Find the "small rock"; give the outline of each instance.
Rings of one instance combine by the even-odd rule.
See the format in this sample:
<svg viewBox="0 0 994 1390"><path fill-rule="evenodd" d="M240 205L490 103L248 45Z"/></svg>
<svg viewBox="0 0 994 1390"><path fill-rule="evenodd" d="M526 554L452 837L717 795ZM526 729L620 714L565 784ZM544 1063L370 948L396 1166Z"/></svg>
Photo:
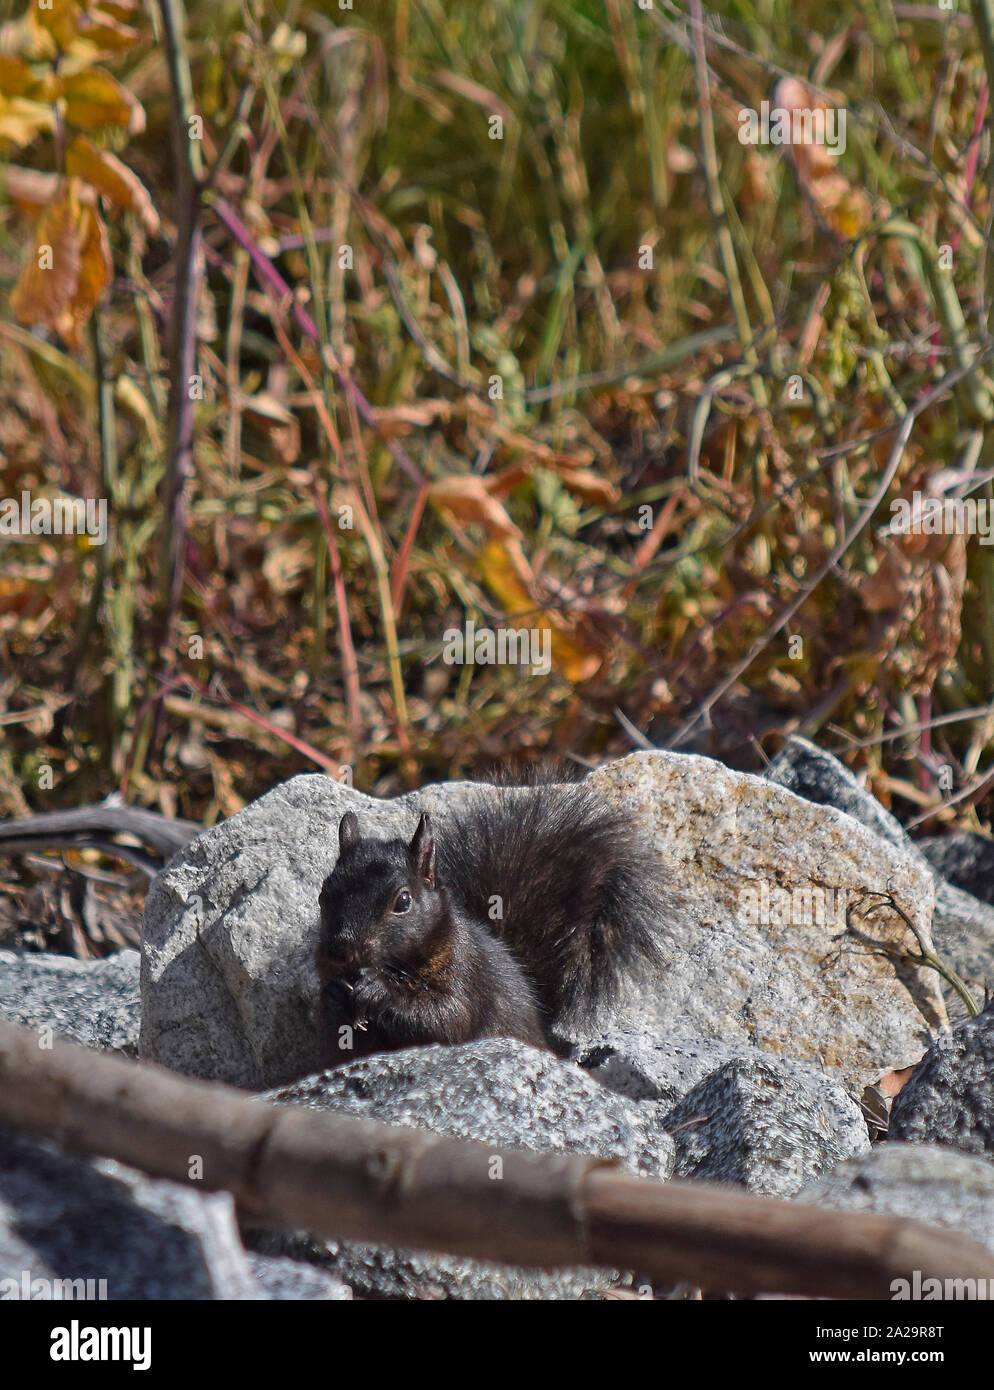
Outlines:
<svg viewBox="0 0 994 1390"><path fill-rule="evenodd" d="M125 949L98 961L84 962L63 955L24 953L0 950L0 1015L9 1022L33 1029L50 1028L56 1034L91 1048L137 1056L140 1025L140 959L138 951Z"/></svg>
<svg viewBox="0 0 994 1390"><path fill-rule="evenodd" d="M499 1148L563 1154L595 1154L613 1158L630 1171L664 1179L671 1172L673 1149L658 1106L638 1106L606 1089L574 1065L516 1041L487 1039L456 1047L433 1046L371 1056L259 1097L272 1102L302 1104L311 1108L428 1130L446 1136L484 1142ZM577 1299L588 1289L631 1284L631 1276L596 1268L544 1271L442 1254L397 1250L351 1242L325 1241L300 1234L286 1238L249 1232L246 1239L256 1248L308 1257L330 1269L360 1296L387 1298L521 1299Z"/></svg>
<svg viewBox="0 0 994 1390"><path fill-rule="evenodd" d="M936 1145L920 1145L889 1141L873 1145L869 1153L844 1161L830 1172L807 1185L795 1200L831 1208L902 1216L955 1230L994 1251L994 1164Z"/></svg>
<svg viewBox="0 0 994 1390"><path fill-rule="evenodd" d="M0 1130L0 1297L17 1298L27 1283L34 1298L181 1299L253 1299L261 1296L238 1235L233 1202L229 1194L208 1194L168 1181L151 1179L112 1160L80 1158L62 1153L53 1146L7 1130ZM75 1281L72 1292L61 1288L64 1280Z"/></svg>
<svg viewBox="0 0 994 1390"><path fill-rule="evenodd" d="M915 841L916 847L927 859L936 872L952 885L994 908L994 840L990 836L965 832L936 837L926 837Z"/></svg>
<svg viewBox="0 0 994 1390"><path fill-rule="evenodd" d="M893 1102L889 1133L892 1139L915 1143L944 1144L966 1153L994 1157L994 999L978 1016L937 1039Z"/></svg>
<svg viewBox="0 0 994 1390"><path fill-rule="evenodd" d="M630 1029L614 1029L572 1051L573 1059L605 1086L634 1100L655 1100L670 1110L697 1085L731 1060L770 1061L789 1074L796 1074L803 1082L821 1076L837 1077L810 1064L795 1062L788 1058L774 1058L744 1043L707 1039L664 1036L656 1038Z"/></svg>
<svg viewBox="0 0 994 1390"><path fill-rule="evenodd" d="M676 1177L706 1179L743 1185L753 1192L779 1198L791 1197L813 1176L828 1170L841 1160L870 1150L866 1125L858 1105L838 1084L811 1068L787 1067L773 1060L737 1059L726 1063L691 1090L666 1116L666 1125L677 1142Z"/></svg>

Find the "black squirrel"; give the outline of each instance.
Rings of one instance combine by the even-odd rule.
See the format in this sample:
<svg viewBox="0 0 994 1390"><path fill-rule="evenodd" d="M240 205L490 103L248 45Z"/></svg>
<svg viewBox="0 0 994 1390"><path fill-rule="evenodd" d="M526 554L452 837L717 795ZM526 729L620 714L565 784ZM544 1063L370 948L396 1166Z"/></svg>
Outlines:
<svg viewBox="0 0 994 1390"><path fill-rule="evenodd" d="M321 1013L330 1064L373 1052L434 1043L454 1044L491 1036L514 1037L537 1046L552 1046L555 1031L583 1025L616 993L621 977L637 963L661 964L660 943L667 931L667 890L657 862L624 818L579 783L490 788L449 809L437 824L428 813L422 814L411 841L362 838L356 814L346 813L339 824L339 859L320 890L321 931L317 962L322 986Z"/></svg>

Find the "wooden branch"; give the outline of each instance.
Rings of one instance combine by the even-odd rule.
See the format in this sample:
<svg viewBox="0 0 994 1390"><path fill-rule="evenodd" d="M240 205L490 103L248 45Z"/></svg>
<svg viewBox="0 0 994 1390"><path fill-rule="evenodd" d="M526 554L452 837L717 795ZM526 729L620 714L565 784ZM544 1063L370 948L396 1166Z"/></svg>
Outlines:
<svg viewBox="0 0 994 1390"><path fill-rule="evenodd" d="M902 1218L840 1211L766 1199L700 1183L659 1183L632 1177L599 1158L539 1155L439 1137L425 1131L320 1113L302 1107L267 1105L227 1086L182 1078L161 1067L94 1052L59 1039L44 1050L36 1033L0 1022L0 1121L80 1152L109 1156L160 1177L186 1182L193 1155L202 1158L202 1189L231 1191L243 1213L261 1222L342 1238L546 1267L585 1264L632 1269L658 1282L690 1281L716 1291L796 1293L846 1298L890 1298L894 1279L994 1278L994 1255L961 1235ZM493 1176L499 1158L503 1176Z"/></svg>

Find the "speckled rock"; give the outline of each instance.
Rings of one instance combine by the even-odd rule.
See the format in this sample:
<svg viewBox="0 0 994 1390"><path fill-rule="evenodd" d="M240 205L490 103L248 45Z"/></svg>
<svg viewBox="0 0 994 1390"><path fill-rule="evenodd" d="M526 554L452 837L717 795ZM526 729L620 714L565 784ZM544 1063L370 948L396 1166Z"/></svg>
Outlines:
<svg viewBox="0 0 994 1390"><path fill-rule="evenodd" d="M946 1016L934 978L894 966L844 934L846 918L890 941L909 941L908 928L878 894L889 894L927 937L932 903L931 876L902 849L886 843L834 809L818 807L760 778L736 773L705 757L641 752L604 767L586 779L590 788L630 816L635 834L646 836L673 883L674 938L664 944L667 966L660 974L629 979L622 1002L573 1043L589 1042L611 1026L631 1026L651 1036L675 1034L744 1042L769 1053L819 1061L864 1081L919 1058ZM282 785L188 846L156 880L147 900L142 945L142 1054L179 1070L252 1088L276 1085L320 1068L316 1023L318 892L337 855L337 825L345 809L355 809L366 833L410 836L423 809L444 822L447 807L466 797L470 783L445 784L382 803L318 775L304 775Z"/></svg>
<svg viewBox="0 0 994 1390"><path fill-rule="evenodd" d="M881 941L914 946L913 937L887 899L898 905L929 941L932 879L904 848L890 844L835 808L816 806L761 778L737 773L700 756L633 755L590 774L588 784L625 808L656 842L671 878L680 940L665 945L669 960L658 978L636 983L605 1025L631 1027L652 1037L685 1036L746 1043L771 1056L814 1061L856 1085L877 1079L880 1068L915 1061L947 1018L935 978L884 961L847 933L847 924ZM574 1041L593 1042L604 1027Z"/></svg>
<svg viewBox="0 0 994 1390"><path fill-rule="evenodd" d="M961 1025L951 1034L940 1036L893 1102L889 1132L893 1139L916 1143L933 1143L946 1145L968 1153L994 1158L994 999L977 1017Z"/></svg>
<svg viewBox="0 0 994 1390"><path fill-rule="evenodd" d="M441 1135L541 1153L594 1154L612 1158L637 1175L665 1179L672 1170L673 1147L658 1107L637 1105L601 1085L578 1066L513 1039L484 1039L459 1046L432 1046L370 1056L267 1093L265 1099L435 1132Z"/></svg>
<svg viewBox="0 0 994 1390"><path fill-rule="evenodd" d="M260 1296L275 1300L295 1302L305 1300L349 1301L353 1296L351 1288L324 1270L300 1260L248 1251L247 1258L249 1267L260 1288Z"/></svg>
<svg viewBox="0 0 994 1390"><path fill-rule="evenodd" d="M872 832L900 848L906 848L909 843L902 825L893 814L886 810L850 769L836 757L804 738L794 735L787 740L764 774L767 779L787 788L813 803L833 807L856 819Z"/></svg>
<svg viewBox="0 0 994 1390"><path fill-rule="evenodd" d="M264 1099L427 1130L451 1137L486 1142L497 1148L560 1154L595 1154L611 1158L633 1173L665 1180L672 1168L673 1142L664 1129L660 1106L639 1106L601 1086L578 1067L516 1041L488 1039L458 1047L429 1047L369 1057L269 1093ZM605 1288L632 1281L618 1271L589 1269L542 1271L425 1252L398 1251L356 1243L310 1239L302 1233L288 1238L247 1236L254 1247L306 1256L330 1269L359 1295L398 1298L516 1299L578 1298L589 1288Z"/></svg>
<svg viewBox="0 0 994 1390"><path fill-rule="evenodd" d="M994 895L994 881L987 872L994 861L994 841L982 836L952 836L932 840L910 841L897 821L837 758L796 735L785 744L764 775L817 804L834 806L860 821L867 829L906 851L914 862L933 875L935 898L931 933L942 958L964 979L978 1001L984 998L984 984L994 977L994 907L988 905ZM965 1017L967 1011L951 986L942 986L949 1015L957 1021Z"/></svg>
<svg viewBox="0 0 994 1390"><path fill-rule="evenodd" d="M807 1184L796 1200L837 1209L902 1216L953 1229L994 1251L994 1164L936 1145L887 1142L873 1145L869 1153L842 1162L829 1173Z"/></svg>
<svg viewBox="0 0 994 1390"><path fill-rule="evenodd" d="M665 1117L677 1147L675 1176L739 1184L756 1193L779 1198L791 1197L812 1177L830 1169L841 1160L870 1150L867 1128L858 1105L840 1086L811 1068L781 1065L770 1060L740 1059L727 1062L692 1089Z"/></svg>
<svg viewBox="0 0 994 1390"><path fill-rule="evenodd" d="M941 836L927 837L915 841L916 846L938 874L955 887L994 908L994 839L987 835L964 832Z"/></svg>
<svg viewBox="0 0 994 1390"><path fill-rule="evenodd" d="M89 1290L80 1285L76 1296L112 1299L254 1299L265 1296L248 1263L239 1237L230 1194L209 1194L171 1182L155 1180L111 1160L79 1158L7 1130L0 1130L0 1297L17 1299L27 1284L37 1299L73 1297L61 1290L61 1281L94 1281Z"/></svg>
<svg viewBox="0 0 994 1390"><path fill-rule="evenodd" d="M837 1081L838 1076L813 1064L796 1062L788 1058L776 1059L745 1043L706 1039L664 1036L656 1038L631 1029L616 1028L585 1045L574 1049L572 1058L605 1086L632 1099L658 1101L669 1110L699 1084L729 1061L774 1062L787 1075L795 1075L800 1083L808 1084L819 1078Z"/></svg>
<svg viewBox="0 0 994 1390"><path fill-rule="evenodd" d="M98 961L82 962L63 955L24 953L0 950L0 1015L9 1022L36 1029L45 1029L89 1047L137 1055L140 1021L139 952L126 949Z"/></svg>

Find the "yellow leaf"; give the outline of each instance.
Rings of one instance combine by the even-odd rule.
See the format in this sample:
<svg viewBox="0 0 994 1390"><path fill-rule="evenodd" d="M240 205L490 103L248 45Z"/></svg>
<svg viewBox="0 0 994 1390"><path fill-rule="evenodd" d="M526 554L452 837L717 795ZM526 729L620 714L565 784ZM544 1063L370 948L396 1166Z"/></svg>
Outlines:
<svg viewBox="0 0 994 1390"><path fill-rule="evenodd" d="M22 97L10 97L0 95L0 138L9 139L19 146L27 146L39 131L52 129L54 124L52 111L50 107Z"/></svg>
<svg viewBox="0 0 994 1390"><path fill-rule="evenodd" d="M568 624L561 614L544 611L533 597L535 585L530 566L519 544L513 540L506 545L496 539L485 544L478 557L478 563L487 586L512 618L517 617L539 631L549 630L552 655L556 666L568 681L576 683L592 678L602 666L605 658L603 646L589 639L577 623Z"/></svg>
<svg viewBox="0 0 994 1390"><path fill-rule="evenodd" d="M30 6L32 25L40 35L48 35L56 51L64 53L70 49L78 34L82 10L78 0L49 0L44 9L36 3Z"/></svg>
<svg viewBox="0 0 994 1390"><path fill-rule="evenodd" d="M106 125L125 126L131 134L141 133L145 125L144 111L140 103L106 71L100 68L91 68L63 79L60 85L65 104L66 120L72 125L88 130Z"/></svg>
<svg viewBox="0 0 994 1390"><path fill-rule="evenodd" d="M122 375L116 380L114 392L116 403L144 426L149 439L155 448L161 448L162 438L158 419L154 405L132 378Z"/></svg>
<svg viewBox="0 0 994 1390"><path fill-rule="evenodd" d="M79 135L73 140L66 152L66 173L80 178L120 206L135 212L147 232L152 236L159 230L159 219L147 190L139 178L112 153L98 149L86 136Z"/></svg>
<svg viewBox="0 0 994 1390"><path fill-rule="evenodd" d="M22 58L0 55L0 90L6 98L25 96L36 84L36 79L29 64Z"/></svg>

